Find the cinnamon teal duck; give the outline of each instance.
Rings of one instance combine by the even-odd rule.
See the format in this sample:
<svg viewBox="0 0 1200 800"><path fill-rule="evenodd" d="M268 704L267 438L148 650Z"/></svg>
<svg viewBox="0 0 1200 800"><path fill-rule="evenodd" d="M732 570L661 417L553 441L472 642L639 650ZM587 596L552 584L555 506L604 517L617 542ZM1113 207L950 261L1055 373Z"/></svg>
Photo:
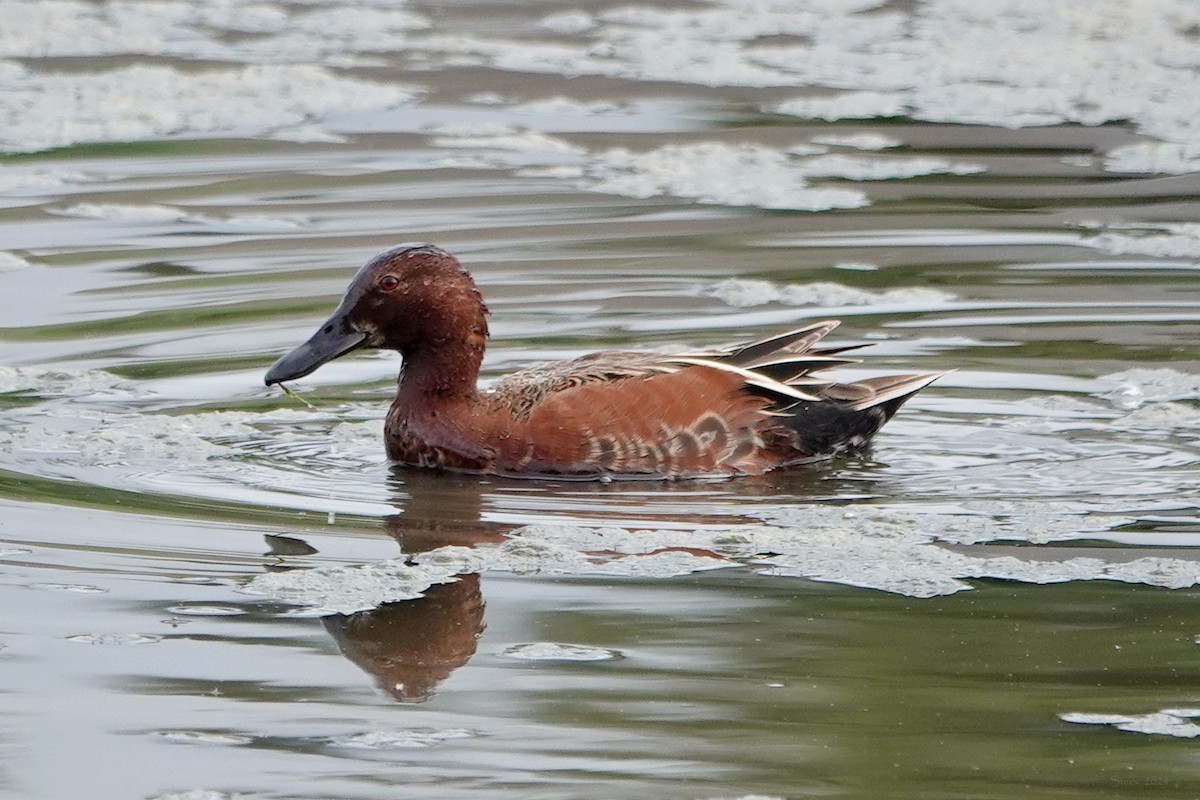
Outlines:
<svg viewBox="0 0 1200 800"><path fill-rule="evenodd" d="M833 367L857 362L842 355L860 346L817 347L838 321L821 321L765 339L705 351L676 353L610 351L521 369L482 389L476 385L488 335L487 309L472 278L452 255L433 246L405 244L381 253L360 269L337 309L310 339L277 361L264 376L267 386L301 378L333 359L360 348L396 349L403 357L397 392L386 418L385 444L388 457L399 464L506 476L586 479L661 478L755 475L864 445L905 401L944 373L905 374L842 383L825 373Z"/></svg>

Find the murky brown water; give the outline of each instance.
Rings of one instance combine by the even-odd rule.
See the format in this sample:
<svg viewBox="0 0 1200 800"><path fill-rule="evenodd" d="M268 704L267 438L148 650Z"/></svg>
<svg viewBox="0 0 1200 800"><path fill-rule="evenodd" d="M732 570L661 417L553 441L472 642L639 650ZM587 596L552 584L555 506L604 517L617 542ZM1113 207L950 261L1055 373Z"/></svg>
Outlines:
<svg viewBox="0 0 1200 800"><path fill-rule="evenodd" d="M1190 2L999 4L845 2L649 4L127 3L0 2L0 281L0 731L0 792L19 798L602 798L1196 796L1200 542L1200 167L1193 113L1200 18ZM323 319L362 260L399 241L431 241L456 253L475 275L493 312L486 379L531 362L618 346L710 346L836 316L839 340L874 343L858 372L957 369L907 406L866 455L751 480L653 485L521 482L389 471L378 435L398 365L395 356L363 355L331 364L297 386L316 410L261 387L263 370Z"/></svg>

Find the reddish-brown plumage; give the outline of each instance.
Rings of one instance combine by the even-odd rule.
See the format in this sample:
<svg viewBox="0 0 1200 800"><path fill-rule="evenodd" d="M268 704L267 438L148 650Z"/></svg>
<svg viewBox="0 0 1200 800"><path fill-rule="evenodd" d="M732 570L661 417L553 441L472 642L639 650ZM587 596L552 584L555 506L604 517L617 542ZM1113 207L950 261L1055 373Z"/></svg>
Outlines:
<svg viewBox="0 0 1200 800"><path fill-rule="evenodd" d="M907 399L939 374L904 375L840 384L822 375L824 369L849 362L835 355L845 350L815 347L837 322L821 322L762 341L699 353L671 355L631 352L610 352L530 368L505 377L483 392L476 385L487 335L486 309L471 278L451 255L431 246L409 245L386 251L361 269L334 315L310 340L277 362L266 375L268 385L304 376L332 358L361 347L396 349L404 356L396 398L386 418L385 442L389 458L401 464L516 476L664 478L755 474L865 443Z"/></svg>

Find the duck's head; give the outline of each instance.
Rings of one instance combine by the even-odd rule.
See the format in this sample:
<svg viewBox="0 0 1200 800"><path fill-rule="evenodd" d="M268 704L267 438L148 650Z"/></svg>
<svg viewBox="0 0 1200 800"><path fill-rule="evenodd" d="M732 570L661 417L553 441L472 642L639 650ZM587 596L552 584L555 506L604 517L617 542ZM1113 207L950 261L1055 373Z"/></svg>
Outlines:
<svg viewBox="0 0 1200 800"><path fill-rule="evenodd" d="M486 310L471 278L452 255L436 247L422 244L403 244L378 254L359 270L332 316L305 342L273 364L264 378L267 386L304 377L331 360L360 348L394 349L402 353L407 360L419 354L448 348L454 344L476 347L482 355L482 344L487 335Z"/></svg>

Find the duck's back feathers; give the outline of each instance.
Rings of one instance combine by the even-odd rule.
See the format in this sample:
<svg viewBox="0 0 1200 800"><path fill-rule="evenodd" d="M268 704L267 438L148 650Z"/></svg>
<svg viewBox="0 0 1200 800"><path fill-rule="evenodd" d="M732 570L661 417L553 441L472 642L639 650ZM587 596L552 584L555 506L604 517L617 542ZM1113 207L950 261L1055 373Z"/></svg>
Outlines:
<svg viewBox="0 0 1200 800"><path fill-rule="evenodd" d="M491 413L510 420L488 472L675 477L705 474L756 474L805 459L863 445L882 426L908 397L937 378L938 374L904 375L842 383L823 372L856 361L837 355L858 346L818 349L813 347L838 324L829 320L766 339L714 350L680 354L611 351L525 369L497 381L481 398Z"/></svg>

